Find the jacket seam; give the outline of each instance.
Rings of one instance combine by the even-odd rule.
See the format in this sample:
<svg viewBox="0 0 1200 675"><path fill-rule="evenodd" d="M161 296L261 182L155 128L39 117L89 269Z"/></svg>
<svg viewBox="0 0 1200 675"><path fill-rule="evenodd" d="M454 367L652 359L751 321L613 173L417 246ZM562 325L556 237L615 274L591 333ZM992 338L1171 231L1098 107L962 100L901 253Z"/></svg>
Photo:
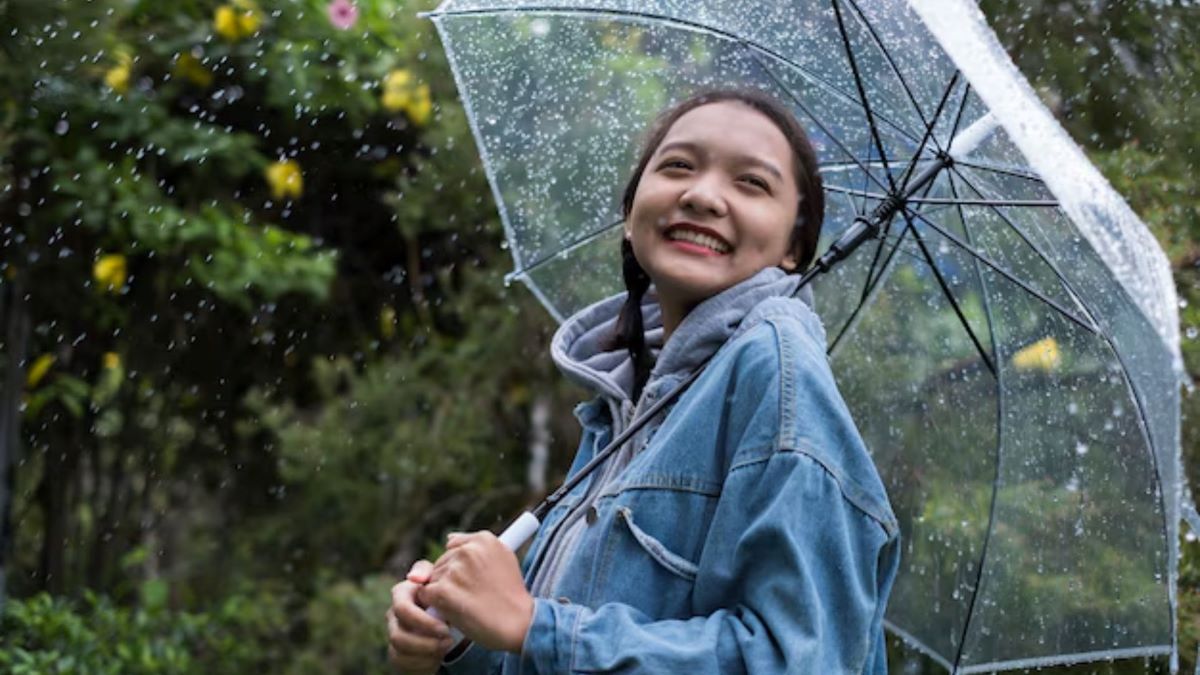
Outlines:
<svg viewBox="0 0 1200 675"><path fill-rule="evenodd" d="M843 499L858 511L880 526L889 539L898 532L898 524L887 521L876 514L869 508L847 493L843 480L818 455L800 448L780 448L777 452L741 462L731 468L728 475L732 477L734 473L768 461L776 454L784 453L807 457L819 466L826 475L835 482Z"/></svg>
<svg viewBox="0 0 1200 675"><path fill-rule="evenodd" d="M577 662L576 664L579 626L585 609L581 608L575 612L575 619L572 625L571 632L571 644L570 657L568 663L568 672L575 672L577 669Z"/></svg>
<svg viewBox="0 0 1200 675"><path fill-rule="evenodd" d="M765 319L764 324L768 326L774 335L776 346L776 372L780 373L779 382L779 393L777 414L778 418L776 445L781 446L784 439L793 437L795 420L792 414L792 408L790 404L794 399L794 378L788 375L796 370L790 366L793 362L792 353L792 345L785 332L780 330L773 320Z"/></svg>
<svg viewBox="0 0 1200 675"><path fill-rule="evenodd" d="M616 497L628 492L658 490L669 492L680 492L696 494L708 497L718 497L723 493L719 488L713 489L695 486L675 485L667 485L649 482L620 486L620 489L613 491L607 491L597 496L597 500L606 497Z"/></svg>

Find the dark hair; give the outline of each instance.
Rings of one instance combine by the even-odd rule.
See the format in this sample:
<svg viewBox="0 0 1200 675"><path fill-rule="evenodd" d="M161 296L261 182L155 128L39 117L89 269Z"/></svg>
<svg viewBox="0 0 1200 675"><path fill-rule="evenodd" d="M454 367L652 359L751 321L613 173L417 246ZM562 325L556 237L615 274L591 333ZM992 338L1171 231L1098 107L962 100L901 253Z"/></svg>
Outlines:
<svg viewBox="0 0 1200 675"><path fill-rule="evenodd" d="M791 147L793 159L793 170L800 199L797 215L790 237L789 250L797 263L795 273L804 272L814 259L824 216L824 194L815 152L803 128L787 108L765 93L754 90L720 89L699 92L661 112L650 127L642 147L639 159L624 189L622 200L622 212L625 219L629 217L640 180L651 158L675 122L686 113L703 105L727 101L741 103L764 115L781 131ZM644 330L641 309L641 300L650 283L650 278L638 262L629 239L623 239L621 246L623 275L628 296L619 316L611 348L627 348L634 362L634 380L633 397L636 402L649 377L652 365L644 343Z"/></svg>

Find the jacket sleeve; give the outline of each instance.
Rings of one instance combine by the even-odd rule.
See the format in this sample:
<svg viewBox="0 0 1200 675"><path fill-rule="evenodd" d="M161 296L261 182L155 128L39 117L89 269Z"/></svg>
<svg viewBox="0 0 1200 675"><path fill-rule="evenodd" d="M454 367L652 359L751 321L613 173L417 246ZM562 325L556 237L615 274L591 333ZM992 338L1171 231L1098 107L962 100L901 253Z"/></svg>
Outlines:
<svg viewBox="0 0 1200 675"><path fill-rule="evenodd" d="M882 615L898 561L898 537L846 498L837 478L815 456L799 451L783 450L738 463L729 472L710 532L737 533L721 540L706 542L695 585L696 603L706 597L735 599L707 614L683 620L654 620L626 604L610 603L593 607L536 599L534 619L522 649L522 671L546 675L583 672L725 674L744 673L860 673L878 668Z"/></svg>
<svg viewBox="0 0 1200 675"><path fill-rule="evenodd" d="M504 653L493 651L473 643L460 655L451 662L443 662L438 672L445 675L495 675L501 672Z"/></svg>

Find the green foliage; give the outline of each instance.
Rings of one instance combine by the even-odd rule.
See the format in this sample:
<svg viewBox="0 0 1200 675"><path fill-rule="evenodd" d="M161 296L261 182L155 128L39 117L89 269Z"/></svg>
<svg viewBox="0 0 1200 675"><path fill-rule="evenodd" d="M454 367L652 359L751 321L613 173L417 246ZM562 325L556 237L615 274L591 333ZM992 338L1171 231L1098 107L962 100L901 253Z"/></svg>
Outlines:
<svg viewBox="0 0 1200 675"><path fill-rule="evenodd" d="M160 581L150 581L143 586L143 597L150 601L137 608L117 607L108 598L87 592L79 603L42 593L26 599L7 602L0 626L0 668L13 675L82 675L121 674L134 675L256 672L277 667L284 652L270 646L283 638L286 627L285 617L272 595L229 596L204 613L173 612L165 608L165 585Z"/></svg>
<svg viewBox="0 0 1200 675"><path fill-rule="evenodd" d="M320 589L305 610L308 632L307 639L293 656L284 672L290 675L318 675L337 674L352 675L371 672L387 672L390 667L386 658L386 644L382 638L385 625L381 619L390 606L390 590L395 581L392 577L381 575L370 575L358 582L338 581Z"/></svg>

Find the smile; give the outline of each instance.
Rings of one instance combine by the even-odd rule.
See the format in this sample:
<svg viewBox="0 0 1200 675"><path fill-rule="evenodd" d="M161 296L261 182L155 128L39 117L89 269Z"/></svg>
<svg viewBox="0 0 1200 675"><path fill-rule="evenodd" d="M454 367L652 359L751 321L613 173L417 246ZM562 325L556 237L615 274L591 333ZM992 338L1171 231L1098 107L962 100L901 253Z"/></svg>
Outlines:
<svg viewBox="0 0 1200 675"><path fill-rule="evenodd" d="M725 254L731 251L732 247L727 243L718 237L704 232L698 231L687 226L673 226L665 232L666 238L673 241L680 241L700 245L719 254Z"/></svg>

